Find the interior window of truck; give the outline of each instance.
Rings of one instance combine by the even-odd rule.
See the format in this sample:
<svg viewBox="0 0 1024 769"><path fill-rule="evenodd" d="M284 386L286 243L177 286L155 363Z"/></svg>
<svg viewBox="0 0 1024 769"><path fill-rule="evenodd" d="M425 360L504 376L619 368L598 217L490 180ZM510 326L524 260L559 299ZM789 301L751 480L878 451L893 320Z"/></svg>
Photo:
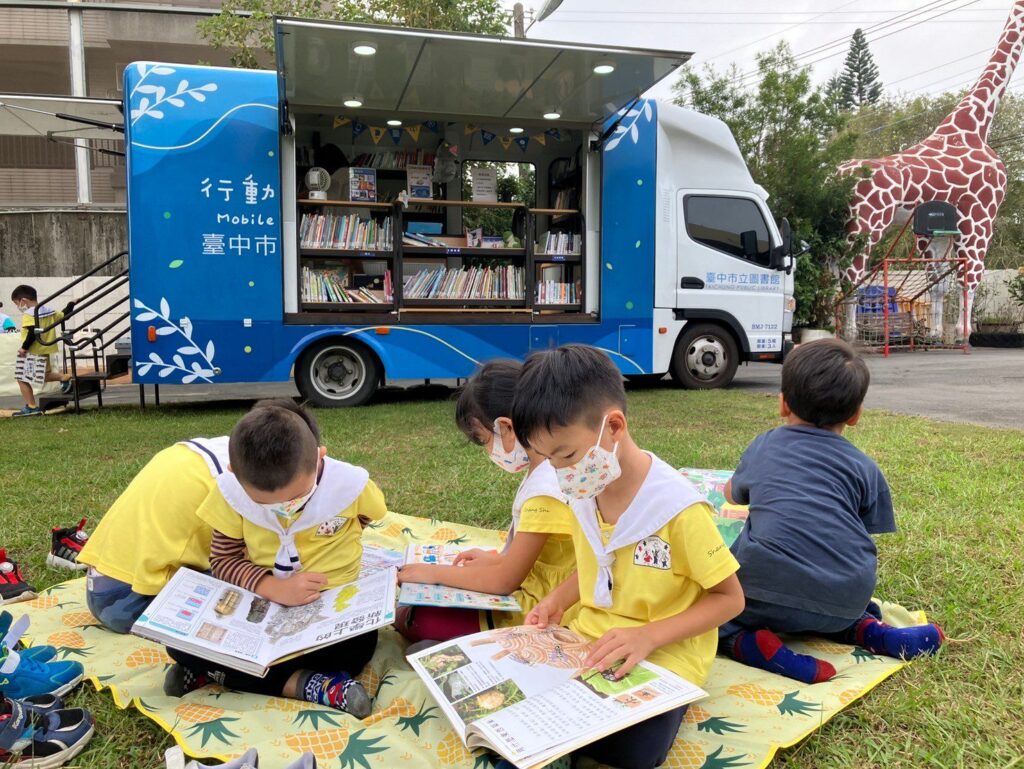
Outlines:
<svg viewBox="0 0 1024 769"><path fill-rule="evenodd" d="M762 215L756 204L748 199L719 196L705 196L694 195L685 197L684 208L687 235L692 239L709 247L765 267L769 267L771 246L768 228ZM751 231L756 233L756 254L745 252L742 234Z"/></svg>
<svg viewBox="0 0 1024 769"><path fill-rule="evenodd" d="M504 203L519 202L533 208L536 204L536 175L534 165L529 163L521 163L468 160L462 163L462 196L463 200L488 199ZM520 227L513 227L514 210L489 208L468 208L462 211L464 229L481 230L483 235L504 237L506 233ZM474 176L483 190L474 190ZM522 238L523 232L516 232L516 236Z"/></svg>

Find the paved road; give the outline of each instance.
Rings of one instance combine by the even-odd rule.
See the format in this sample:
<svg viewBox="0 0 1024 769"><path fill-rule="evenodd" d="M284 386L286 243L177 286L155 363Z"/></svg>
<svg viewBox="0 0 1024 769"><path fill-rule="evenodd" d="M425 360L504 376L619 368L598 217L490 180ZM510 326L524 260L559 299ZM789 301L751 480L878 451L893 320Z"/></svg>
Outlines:
<svg viewBox="0 0 1024 769"><path fill-rule="evenodd" d="M878 355L865 356L873 374L866 406L945 421L1024 429L1024 350L1003 350L976 348L969 355L956 351L941 351L895 354L888 359ZM293 397L298 393L292 383L270 385L166 386L161 388L161 402L228 401L249 401L265 397ZM741 390L778 392L782 366L771 364L751 364L740 368L733 387ZM404 391L388 391L377 397L391 402L426 397L449 398L450 390L433 384ZM104 403L138 403L138 387L131 385L111 385L104 397ZM0 398L0 409L20 408L18 398ZM151 387L147 398L152 403Z"/></svg>

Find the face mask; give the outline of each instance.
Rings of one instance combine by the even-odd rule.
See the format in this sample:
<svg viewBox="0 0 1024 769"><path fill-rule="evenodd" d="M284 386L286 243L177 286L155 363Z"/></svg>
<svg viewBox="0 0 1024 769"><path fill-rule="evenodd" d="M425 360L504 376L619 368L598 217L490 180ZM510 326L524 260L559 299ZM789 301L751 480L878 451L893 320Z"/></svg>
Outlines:
<svg viewBox="0 0 1024 769"><path fill-rule="evenodd" d="M315 479L312 488L305 494L299 497L286 502L270 503L259 503L261 507L278 517L286 527L292 523L298 516L303 508L316 491L318 485L319 469L318 465L317 479Z"/></svg>
<svg viewBox="0 0 1024 769"><path fill-rule="evenodd" d="M569 467L557 469L556 473L560 489L568 498L585 499L596 497L612 482L620 478L621 470L616 454L617 444L610 450L604 449L600 444L606 417L602 423L597 441L586 453L581 460Z"/></svg>
<svg viewBox="0 0 1024 769"><path fill-rule="evenodd" d="M490 459L500 468L512 473L517 473L529 466L529 458L526 452L516 438L512 452L505 452L498 421L496 418L493 427L494 436L490 453Z"/></svg>

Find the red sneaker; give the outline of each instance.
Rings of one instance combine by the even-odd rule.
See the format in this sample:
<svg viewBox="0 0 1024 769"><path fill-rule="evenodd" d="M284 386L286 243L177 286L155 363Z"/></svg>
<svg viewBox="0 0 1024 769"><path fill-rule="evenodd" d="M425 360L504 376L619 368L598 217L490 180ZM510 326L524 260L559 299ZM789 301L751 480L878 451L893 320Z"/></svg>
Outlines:
<svg viewBox="0 0 1024 769"><path fill-rule="evenodd" d="M0 605L34 599L36 595L35 588L25 581L17 563L8 559L5 549L0 548Z"/></svg>
<svg viewBox="0 0 1024 769"><path fill-rule="evenodd" d="M79 571L87 568L86 564L78 564L77 559L85 544L88 539L88 535L85 531L86 519L83 518L76 527L60 528L52 528L52 541L51 550L47 558L47 565L53 568L61 568Z"/></svg>

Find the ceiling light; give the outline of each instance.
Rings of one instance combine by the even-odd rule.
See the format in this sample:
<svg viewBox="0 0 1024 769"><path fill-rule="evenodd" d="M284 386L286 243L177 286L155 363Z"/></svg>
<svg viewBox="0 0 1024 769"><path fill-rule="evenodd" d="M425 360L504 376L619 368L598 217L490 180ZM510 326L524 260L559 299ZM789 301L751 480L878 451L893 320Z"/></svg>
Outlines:
<svg viewBox="0 0 1024 769"><path fill-rule="evenodd" d="M372 56L377 52L377 48L375 44L368 42L358 42L353 47L353 52L358 55L363 56Z"/></svg>
<svg viewBox="0 0 1024 769"><path fill-rule="evenodd" d="M524 129L520 127L513 127L509 129L509 132L513 134L518 134L523 133L525 129Z"/></svg>
<svg viewBox="0 0 1024 769"><path fill-rule="evenodd" d="M593 73L600 75L605 75L614 72L615 68L614 63L609 60L600 60L593 68Z"/></svg>
<svg viewBox="0 0 1024 769"><path fill-rule="evenodd" d="M401 126L402 125L402 121L397 119L389 119L391 120L387 120L387 125L395 127Z"/></svg>
<svg viewBox="0 0 1024 769"><path fill-rule="evenodd" d="M345 107L354 108L360 108L363 104L362 100L358 98L348 98L343 103Z"/></svg>
<svg viewBox="0 0 1024 769"><path fill-rule="evenodd" d="M551 120L556 120L560 118L561 114L556 111L551 111L543 114L544 119Z"/></svg>

